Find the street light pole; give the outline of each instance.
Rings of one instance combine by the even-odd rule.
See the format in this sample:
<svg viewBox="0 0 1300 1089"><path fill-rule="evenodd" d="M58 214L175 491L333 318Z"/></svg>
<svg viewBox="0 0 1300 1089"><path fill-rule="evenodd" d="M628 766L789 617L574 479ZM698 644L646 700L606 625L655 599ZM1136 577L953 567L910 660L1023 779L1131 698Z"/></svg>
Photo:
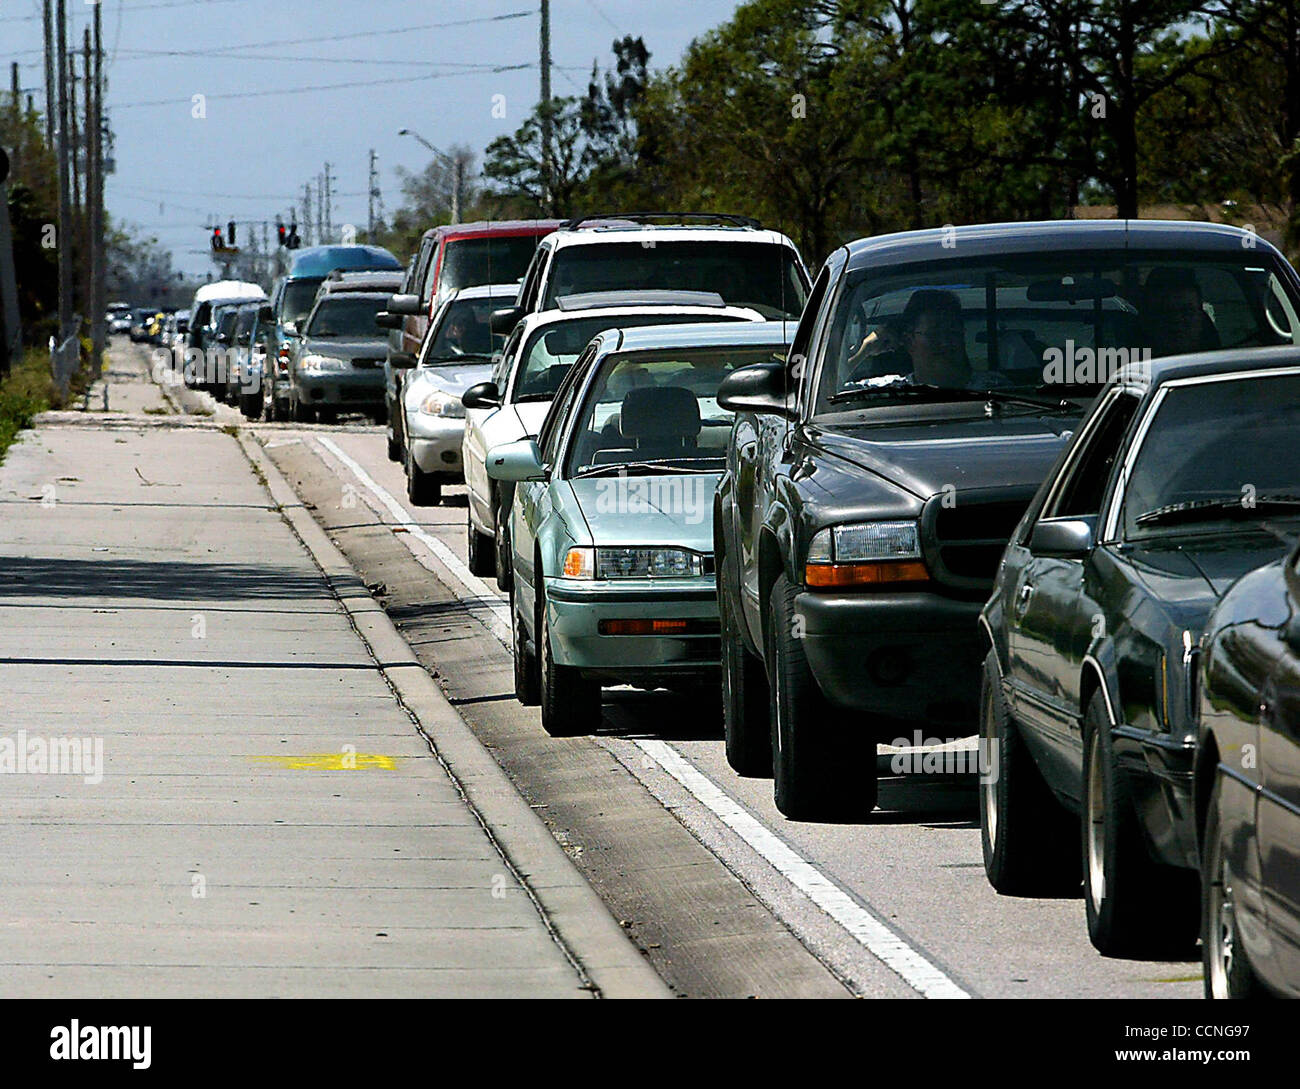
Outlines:
<svg viewBox="0 0 1300 1089"><path fill-rule="evenodd" d="M407 127L399 131L399 135L409 135L418 141L450 168L453 178L451 201L451 220L454 225L461 222L460 214L461 196L463 181L463 161L459 155L454 159L435 147L419 134Z"/></svg>

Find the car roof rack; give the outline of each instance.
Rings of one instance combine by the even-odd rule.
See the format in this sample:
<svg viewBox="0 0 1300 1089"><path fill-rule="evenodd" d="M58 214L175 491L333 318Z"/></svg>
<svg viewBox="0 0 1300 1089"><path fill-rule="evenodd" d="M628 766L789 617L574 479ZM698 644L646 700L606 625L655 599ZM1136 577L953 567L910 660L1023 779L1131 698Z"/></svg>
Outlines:
<svg viewBox="0 0 1300 1089"><path fill-rule="evenodd" d="M582 226L595 225L616 227L621 221L644 225L652 225L657 221L681 222L687 220L703 220L725 225L755 229L761 229L761 222L751 217L729 213L703 212L622 212L577 216L561 223L561 229L573 230Z"/></svg>

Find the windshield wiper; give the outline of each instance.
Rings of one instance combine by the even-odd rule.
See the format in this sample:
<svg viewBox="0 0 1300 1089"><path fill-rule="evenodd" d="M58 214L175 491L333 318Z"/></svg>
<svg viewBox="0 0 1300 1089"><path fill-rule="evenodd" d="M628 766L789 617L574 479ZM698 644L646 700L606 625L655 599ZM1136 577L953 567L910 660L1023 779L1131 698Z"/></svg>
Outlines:
<svg viewBox="0 0 1300 1089"><path fill-rule="evenodd" d="M989 403L1013 403L1053 411L1073 410L1075 406L1064 399L1053 402L999 389L985 390L970 389L963 387L946 387L930 384L899 382L887 385L867 386L841 391L829 397L832 404L850 400L873 399L882 395L904 394L918 400L966 402L983 401Z"/></svg>
<svg viewBox="0 0 1300 1089"><path fill-rule="evenodd" d="M1194 500L1171 504L1144 513L1135 520L1139 526L1184 522L1211 521L1238 518L1251 518L1261 511L1274 510L1291 510L1300 508L1300 495L1284 494L1256 496L1250 505L1244 504L1242 497Z"/></svg>
<svg viewBox="0 0 1300 1089"><path fill-rule="evenodd" d="M425 359L425 365L438 365L463 361L470 361L489 362L493 361L493 356L480 353L463 353L458 355L437 356Z"/></svg>
<svg viewBox="0 0 1300 1089"><path fill-rule="evenodd" d="M692 466L676 464L683 461L702 461L717 462L725 460L722 455L709 458L654 459L646 461L634 461L585 467L574 474L574 479L629 473L651 473L655 474L669 472L696 473L709 473L717 471L716 467Z"/></svg>

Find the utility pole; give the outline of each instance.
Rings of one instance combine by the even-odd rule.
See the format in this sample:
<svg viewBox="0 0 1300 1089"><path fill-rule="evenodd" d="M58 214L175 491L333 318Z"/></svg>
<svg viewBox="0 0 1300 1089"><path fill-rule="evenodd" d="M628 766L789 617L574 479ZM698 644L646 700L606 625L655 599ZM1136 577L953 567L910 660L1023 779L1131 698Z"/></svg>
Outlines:
<svg viewBox="0 0 1300 1089"><path fill-rule="evenodd" d="M79 166L80 127L78 119L78 100L75 44L67 52L66 92L68 97L67 112L70 162L72 185L72 199L74 258L78 256L81 245L82 204L81 177ZM81 286L74 279L75 299Z"/></svg>
<svg viewBox="0 0 1300 1089"><path fill-rule="evenodd" d="M82 258L84 271L83 304L86 309L89 332L94 319L94 306L93 289L94 277L91 226L93 167L91 151L93 119L93 102L91 43L91 31L88 25L83 32L83 104L81 145L83 158L84 190L84 202L80 225L80 236L83 248Z"/></svg>
<svg viewBox="0 0 1300 1089"><path fill-rule="evenodd" d="M90 237L92 264L92 300L91 323L93 350L93 368L96 379L101 375L106 339L106 248L104 234L103 94L102 37L101 18L102 4L96 2L94 6L93 27L94 61L92 121L90 125L91 137L90 151L93 168Z"/></svg>
<svg viewBox="0 0 1300 1089"><path fill-rule="evenodd" d="M316 190L316 216L317 244L325 244L327 241L324 210L324 174L318 174Z"/></svg>
<svg viewBox="0 0 1300 1089"><path fill-rule="evenodd" d="M59 220L57 232L58 274L59 347L73 335L72 227L69 124L69 105L67 89L67 45L65 0L58 0L57 15L58 128L57 138L59 194Z"/></svg>
<svg viewBox="0 0 1300 1089"><path fill-rule="evenodd" d="M331 164L327 162L324 165L324 209L325 243L332 243L334 239L331 200L332 194L331 171Z"/></svg>
<svg viewBox="0 0 1300 1089"><path fill-rule="evenodd" d="M16 112L19 111L20 101L20 92L19 65L16 61L11 63L11 89L13 105Z"/></svg>
<svg viewBox="0 0 1300 1089"><path fill-rule="evenodd" d="M44 41L44 65L46 100L45 118L46 144L49 149L54 150L54 136L56 124L56 101L53 22L52 5L54 0L44 0L43 9Z"/></svg>
<svg viewBox="0 0 1300 1089"><path fill-rule="evenodd" d="M375 204L378 193L377 183L376 152L372 147L369 153L368 213L367 230L367 243L373 243L375 228Z"/></svg>
<svg viewBox="0 0 1300 1089"><path fill-rule="evenodd" d="M304 194L302 206L303 230L303 236L304 244L309 246L314 244L312 228L313 223L312 210L312 189L310 183L305 183L304 188Z"/></svg>
<svg viewBox="0 0 1300 1089"><path fill-rule="evenodd" d="M542 177L543 211L548 214L552 212L552 119L550 110L551 98L550 0L541 0L540 60L542 119Z"/></svg>

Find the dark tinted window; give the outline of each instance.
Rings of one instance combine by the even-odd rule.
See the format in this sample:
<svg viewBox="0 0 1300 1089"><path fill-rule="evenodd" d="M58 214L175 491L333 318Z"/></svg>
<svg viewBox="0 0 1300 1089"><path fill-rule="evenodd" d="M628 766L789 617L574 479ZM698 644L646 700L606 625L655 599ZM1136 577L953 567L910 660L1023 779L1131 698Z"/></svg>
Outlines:
<svg viewBox="0 0 1300 1089"><path fill-rule="evenodd" d="M1155 413L1130 472L1124 496L1123 525L1125 537L1140 537L1181 527L1203 528L1204 521L1274 519L1285 512L1267 504L1269 497L1300 497L1300 375L1278 375L1207 382L1169 388ZM1155 519L1143 516L1178 504L1186 509Z"/></svg>
<svg viewBox="0 0 1300 1089"><path fill-rule="evenodd" d="M341 336L379 339L382 335L375 323L375 315L386 305L386 297L338 295L322 299L312 315L306 334L311 337L324 337Z"/></svg>
<svg viewBox="0 0 1300 1089"><path fill-rule="evenodd" d="M489 237L454 240L447 243L439 275L439 291L443 293L462 288L496 283L501 284L512 283L521 279L527 270L539 240L536 236L519 237ZM504 307L510 304L510 300L503 300L500 305Z"/></svg>
<svg viewBox="0 0 1300 1089"><path fill-rule="evenodd" d="M1073 460L1057 497L1043 517L1085 517L1099 514L1106 484L1139 402L1138 396L1131 393L1119 393L1106 404L1096 425L1085 439L1085 445Z"/></svg>
<svg viewBox="0 0 1300 1089"><path fill-rule="evenodd" d="M284 294L281 303L280 320L291 321L300 324L310 313L323 278L310 278L290 281L286 283Z"/></svg>
<svg viewBox="0 0 1300 1089"><path fill-rule="evenodd" d="M606 243L572 246L558 250L553 260L546 297L539 309L553 309L559 297L590 292L647 289L708 291L717 293L730 305L752 307L768 318L799 317L808 292L794 254L787 246L766 243L653 241L653 232L647 232L647 243Z"/></svg>
<svg viewBox="0 0 1300 1089"><path fill-rule="evenodd" d="M1296 302L1266 261L1247 253L1240 259L1171 259L1169 255L1118 252L1060 253L1016 257L936 261L878 273L868 270L853 273L837 305L818 388L818 411L830 409L834 400L888 398L890 388L926 384L948 388L1095 389L1124 364L1180 353L1226 348L1300 343Z"/></svg>

